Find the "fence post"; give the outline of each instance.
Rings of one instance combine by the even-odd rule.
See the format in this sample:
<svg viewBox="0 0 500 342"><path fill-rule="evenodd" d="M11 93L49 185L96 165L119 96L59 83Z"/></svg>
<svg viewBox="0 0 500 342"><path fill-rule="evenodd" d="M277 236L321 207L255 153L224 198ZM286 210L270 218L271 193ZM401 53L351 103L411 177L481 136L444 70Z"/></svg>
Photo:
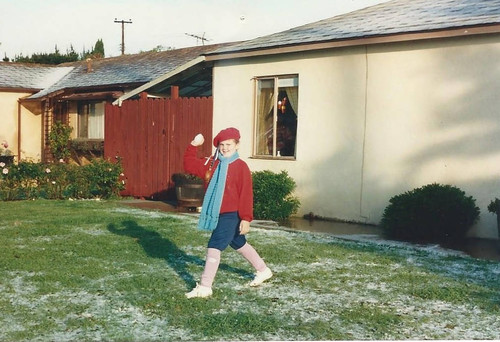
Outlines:
<svg viewBox="0 0 500 342"><path fill-rule="evenodd" d="M178 99L179 97L179 87L177 86L171 86L171 99Z"/></svg>

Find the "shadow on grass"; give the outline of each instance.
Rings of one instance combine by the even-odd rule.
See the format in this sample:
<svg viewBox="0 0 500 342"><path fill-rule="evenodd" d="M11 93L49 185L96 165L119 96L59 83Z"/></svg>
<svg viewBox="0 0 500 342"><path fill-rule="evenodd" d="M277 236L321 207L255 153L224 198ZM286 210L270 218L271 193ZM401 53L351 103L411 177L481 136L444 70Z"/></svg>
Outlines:
<svg viewBox="0 0 500 342"><path fill-rule="evenodd" d="M117 235L132 237L136 242L140 244L149 257L155 258L164 259L167 263L179 276L186 284L188 288L194 287L196 282L193 276L188 270L188 266L192 264L204 266L205 261L197 256L189 255L177 247L177 245L170 240L161 236L159 233L149 230L144 227L139 225L135 221L127 220L122 222L118 228L115 224L109 224L107 228L111 232ZM252 278L253 274L241 269L232 267L222 263L218 269L238 274L246 278Z"/></svg>

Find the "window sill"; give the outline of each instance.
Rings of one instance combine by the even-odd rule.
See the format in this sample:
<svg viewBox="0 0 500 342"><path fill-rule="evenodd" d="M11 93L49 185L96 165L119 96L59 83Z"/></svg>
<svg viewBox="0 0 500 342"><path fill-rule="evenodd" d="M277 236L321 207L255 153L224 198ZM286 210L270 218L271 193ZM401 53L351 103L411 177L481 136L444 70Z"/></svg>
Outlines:
<svg viewBox="0 0 500 342"><path fill-rule="evenodd" d="M100 139L94 139L76 138L78 139L73 139L71 142L71 146L74 150L79 151L93 151L100 152L104 151L104 140Z"/></svg>
<svg viewBox="0 0 500 342"><path fill-rule="evenodd" d="M296 157L292 157L276 156L277 157L269 156L254 156L256 155L252 156L251 155L250 159L271 160L284 161L296 161Z"/></svg>

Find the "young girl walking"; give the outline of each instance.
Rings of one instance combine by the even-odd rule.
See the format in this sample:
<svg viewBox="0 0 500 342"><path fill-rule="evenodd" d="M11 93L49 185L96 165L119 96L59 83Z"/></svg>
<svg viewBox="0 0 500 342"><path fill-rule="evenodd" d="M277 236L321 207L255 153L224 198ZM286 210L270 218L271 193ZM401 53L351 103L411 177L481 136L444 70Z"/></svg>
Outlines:
<svg viewBox="0 0 500 342"><path fill-rule="evenodd" d="M198 134L187 148L184 155L184 168L186 172L199 176L209 182L205 195L198 225L198 229L212 231L208 244L204 271L201 276L201 282L190 292L186 293L186 298L207 297L212 296L212 285L220 263L221 252L230 246L243 256L256 269L256 275L249 285L258 286L273 276L272 272L256 251L246 240L245 235L250 231L250 223L253 218L253 193L251 173L246 163L240 159L238 153L240 133L236 128L230 127L219 132L213 141L216 151L212 159L202 158L197 158L197 147L204 143L204 135Z"/></svg>

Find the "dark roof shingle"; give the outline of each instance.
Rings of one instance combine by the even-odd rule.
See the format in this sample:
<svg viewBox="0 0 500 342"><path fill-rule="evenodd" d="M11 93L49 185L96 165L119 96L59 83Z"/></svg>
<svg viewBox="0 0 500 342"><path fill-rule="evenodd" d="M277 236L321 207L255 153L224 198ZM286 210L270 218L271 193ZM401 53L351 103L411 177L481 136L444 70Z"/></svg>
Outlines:
<svg viewBox="0 0 500 342"><path fill-rule="evenodd" d="M0 62L0 88L9 89L23 89L33 91L41 90L51 85L59 80L72 70L72 67L59 67L34 64L23 64Z"/></svg>
<svg viewBox="0 0 500 342"><path fill-rule="evenodd" d="M111 58L97 59L91 61L91 72L87 72L87 62L83 61L61 64L62 67L71 67L74 69L58 82L38 93L31 96L30 99L34 99L43 97L58 90L123 85L134 85L146 83L171 71L203 54L218 48L229 45L229 43L184 48L158 52L148 52L131 55L125 55Z"/></svg>
<svg viewBox="0 0 500 342"><path fill-rule="evenodd" d="M297 27L281 32L258 38L216 50L209 54L217 54L233 52L238 52L304 44L363 38L407 33L411 33L496 24L500 24L500 0L394 0L316 22Z"/></svg>

